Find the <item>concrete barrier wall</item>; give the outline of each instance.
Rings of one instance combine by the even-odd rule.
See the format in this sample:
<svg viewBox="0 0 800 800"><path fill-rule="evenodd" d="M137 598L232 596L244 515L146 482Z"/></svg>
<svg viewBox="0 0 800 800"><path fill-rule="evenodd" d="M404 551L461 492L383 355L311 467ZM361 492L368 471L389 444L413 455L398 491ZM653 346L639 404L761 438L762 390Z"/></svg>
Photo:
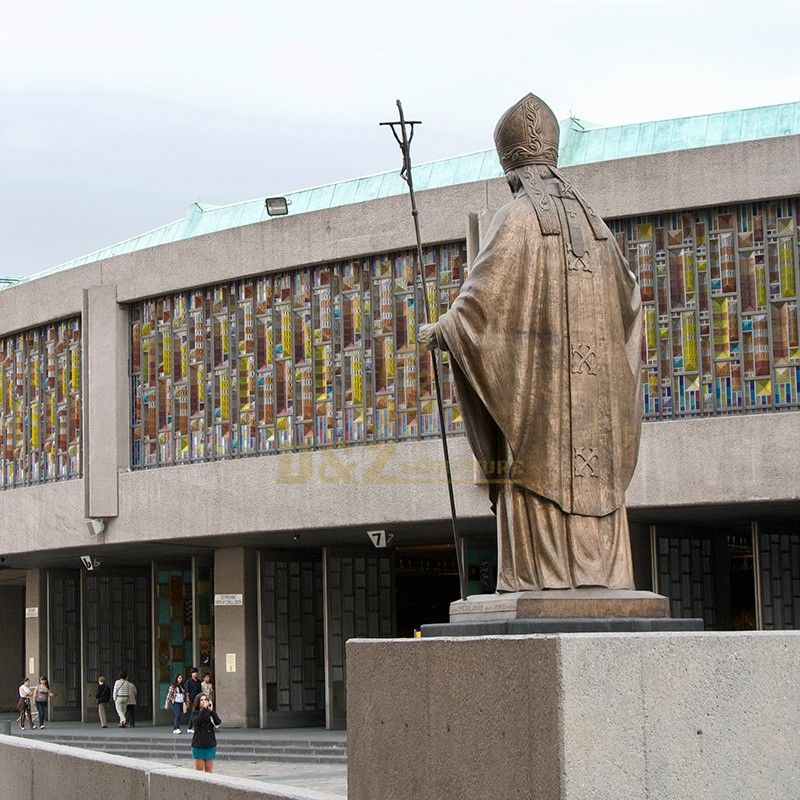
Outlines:
<svg viewBox="0 0 800 800"><path fill-rule="evenodd" d="M484 800L778 800L800 798L800 702L796 684L800 670L800 631L754 632L577 634L381 640L352 639L347 643L348 797L352 800Z"/></svg>
<svg viewBox="0 0 800 800"><path fill-rule="evenodd" d="M0 736L0 796L17 800L107 800L110 796L129 800L187 800L192 797L207 800L334 800L334 795L285 787L278 785L216 775L205 775L189 770L158 763L92 752L41 742L32 742L9 736Z"/></svg>

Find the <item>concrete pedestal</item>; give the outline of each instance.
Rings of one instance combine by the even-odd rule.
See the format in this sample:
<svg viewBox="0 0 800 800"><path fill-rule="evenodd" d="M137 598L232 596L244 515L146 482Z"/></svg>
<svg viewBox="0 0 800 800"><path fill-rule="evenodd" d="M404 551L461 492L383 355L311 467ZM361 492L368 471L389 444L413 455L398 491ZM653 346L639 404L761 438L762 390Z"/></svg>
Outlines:
<svg viewBox="0 0 800 800"><path fill-rule="evenodd" d="M518 800L681 799L733 800L800 796L800 632L772 633L689 633L585 634L410 640L351 640L348 644L348 800L389 797L393 800Z"/></svg>

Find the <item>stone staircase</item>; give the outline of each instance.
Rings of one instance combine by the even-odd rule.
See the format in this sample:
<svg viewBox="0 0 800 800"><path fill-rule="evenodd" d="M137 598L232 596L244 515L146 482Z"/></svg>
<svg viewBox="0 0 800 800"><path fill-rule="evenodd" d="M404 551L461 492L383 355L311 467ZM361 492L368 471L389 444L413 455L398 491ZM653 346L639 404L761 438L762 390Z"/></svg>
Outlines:
<svg viewBox="0 0 800 800"><path fill-rule="evenodd" d="M263 761L316 763L321 764L346 764L346 742L342 740L271 736L267 738L256 736L245 738L238 730L236 736L226 737L223 731L217 735L218 746L217 759L224 760L255 762ZM105 735L98 733L59 733L55 728L25 732L25 739L46 741L66 746L83 748L110 754L163 761L184 760L191 758L191 734L156 736L125 731L123 735Z"/></svg>

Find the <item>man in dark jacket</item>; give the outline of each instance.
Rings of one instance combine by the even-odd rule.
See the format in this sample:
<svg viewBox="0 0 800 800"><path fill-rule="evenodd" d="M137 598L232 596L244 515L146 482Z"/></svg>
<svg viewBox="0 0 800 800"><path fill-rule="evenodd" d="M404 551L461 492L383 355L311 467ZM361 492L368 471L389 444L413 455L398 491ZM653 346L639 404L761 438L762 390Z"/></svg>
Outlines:
<svg viewBox="0 0 800 800"><path fill-rule="evenodd" d="M105 677L101 676L98 679L98 686L96 690L95 700L102 729L107 727L107 705L111 700L111 688L106 681Z"/></svg>
<svg viewBox="0 0 800 800"><path fill-rule="evenodd" d="M192 667L190 671L190 677L186 683L186 692L190 711L189 713L188 732L193 733L194 726L193 725L195 715L194 708L195 700L198 695L202 693L202 684L198 677L198 671L196 667Z"/></svg>

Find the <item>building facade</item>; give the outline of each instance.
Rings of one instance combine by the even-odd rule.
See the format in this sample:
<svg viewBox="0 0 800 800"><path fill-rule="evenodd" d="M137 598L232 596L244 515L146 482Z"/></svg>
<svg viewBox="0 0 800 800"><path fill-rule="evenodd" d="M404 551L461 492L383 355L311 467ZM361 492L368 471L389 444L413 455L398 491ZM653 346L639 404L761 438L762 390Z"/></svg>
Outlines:
<svg viewBox="0 0 800 800"><path fill-rule="evenodd" d="M346 640L355 636L410 636L422 623L443 620L458 587L430 362L417 348L416 324L424 305L434 320L458 294L491 216L509 194L492 152L418 167L426 288L414 276L413 228L398 176L387 174L294 194L289 217L267 219L262 200L218 208L195 205L185 220L0 289L0 592L10 612L3 619L5 673L48 674L55 692L53 719L90 719L96 678L126 669L139 686L140 716L165 722L164 699L171 677L193 665L212 674L227 721L243 726L345 725ZM800 626L800 486L796 466L800 440L800 167L800 103L622 128L586 129L573 119L564 124L561 166L607 221L640 283L645 311L642 390L645 420L639 464L627 496L637 587L667 594L675 616L701 616L709 629L774 629ZM465 438L446 353L440 371L470 593L493 591L496 565L494 520ZM103 520L104 531L92 536L86 520ZM16 704L13 690L0 704Z"/></svg>

